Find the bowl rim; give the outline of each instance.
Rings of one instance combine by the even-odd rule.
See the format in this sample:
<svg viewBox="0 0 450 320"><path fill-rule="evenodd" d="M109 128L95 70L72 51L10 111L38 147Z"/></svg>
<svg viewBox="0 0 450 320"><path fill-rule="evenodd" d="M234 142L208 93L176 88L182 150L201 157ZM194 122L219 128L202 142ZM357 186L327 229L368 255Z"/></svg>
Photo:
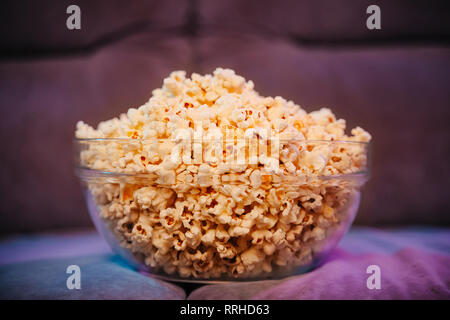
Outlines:
<svg viewBox="0 0 450 320"><path fill-rule="evenodd" d="M361 176L365 176L368 180L370 176L370 166L371 162L370 151L372 146L371 142L367 142L343 140L328 140L290 139L286 139L286 141L297 141L307 143L317 143L340 144L350 144L363 146L367 150L364 152L368 157L368 162L365 168L354 172L329 175L311 175L305 174L305 176L323 179L333 179L340 178L338 179L352 178ZM80 179L83 174L80 172L89 172L99 176L107 176L134 177L139 176L143 178L150 173L144 172L132 172L134 173L108 171L95 169L75 164L76 174ZM132 143L150 141L148 142L161 141L159 142L168 141L175 141L175 138L142 139L122 138L79 138L75 137L73 140L74 143L93 142L109 142ZM198 142L206 140L204 139L199 139ZM194 138L192 142L196 142Z"/></svg>
<svg viewBox="0 0 450 320"><path fill-rule="evenodd" d="M88 175L92 177L99 178L105 178L109 177L111 178L115 177L120 178L139 178L144 179L148 176L150 176L150 173L144 172L135 172L131 173L127 172L121 172L107 171L89 168L87 167L76 165L75 168L75 173L78 178L82 179ZM365 183L370 177L370 169L364 169L355 172L345 173L334 175L312 175L304 174L306 175L296 176L292 175L292 177L298 177L299 179L304 176L305 177L313 178L322 180L345 179L365 178ZM236 185L247 185L243 182L227 182L223 184ZM282 182L275 182L274 184L282 184L292 186L297 185L292 183ZM171 186L176 184L161 184L155 183L155 185L167 186ZM299 184L299 185L303 185L305 183Z"/></svg>
<svg viewBox="0 0 450 320"><path fill-rule="evenodd" d="M150 141L176 141L176 138L156 138L158 139L153 138L149 139L145 138L139 138L135 139L131 138L80 138L74 137L73 140L75 142L99 142L103 141L108 142L116 142L114 141L123 142L128 142L133 143L131 142ZM296 141L310 143L318 142L323 143L332 143L357 144L369 146L371 142L354 141L348 140L335 140L313 139L284 139L287 141ZM202 138L198 140L205 141L209 140ZM196 139L192 139L193 142L196 142ZM282 139L279 140L283 141Z"/></svg>

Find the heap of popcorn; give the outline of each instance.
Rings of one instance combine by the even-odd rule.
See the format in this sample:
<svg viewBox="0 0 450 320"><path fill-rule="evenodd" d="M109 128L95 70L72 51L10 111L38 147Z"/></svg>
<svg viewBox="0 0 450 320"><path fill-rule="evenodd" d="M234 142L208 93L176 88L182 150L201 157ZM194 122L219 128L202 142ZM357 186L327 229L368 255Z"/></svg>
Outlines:
<svg viewBox="0 0 450 320"><path fill-rule="evenodd" d="M88 181L87 186L98 208L102 220L115 235L122 246L131 252L153 271L186 278L214 279L231 277L242 278L263 277L279 271L308 265L322 248L327 238L347 219L348 209L359 195L360 184L341 178L366 169L366 147L372 136L359 127L352 130L349 136L345 134L345 120L337 120L332 112L325 108L308 113L299 106L280 97L264 97L255 92L253 81L247 81L232 70L217 68L212 75L193 74L188 79L183 71L174 72L165 80L162 88L154 90L151 99L138 109L132 108L118 118L102 122L95 129L80 121L77 125L76 138L85 140L87 147L80 154L80 167L100 172L121 173L122 180L102 182Z"/></svg>

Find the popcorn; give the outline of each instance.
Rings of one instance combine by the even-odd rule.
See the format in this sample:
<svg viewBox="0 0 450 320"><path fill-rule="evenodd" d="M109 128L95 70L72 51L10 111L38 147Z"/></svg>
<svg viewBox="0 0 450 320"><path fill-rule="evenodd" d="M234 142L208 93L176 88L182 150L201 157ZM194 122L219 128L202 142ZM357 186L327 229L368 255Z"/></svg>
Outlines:
<svg viewBox="0 0 450 320"><path fill-rule="evenodd" d="M243 263L246 268L248 268L253 265L261 262L264 258L265 254L260 250L254 247L252 247L241 254L241 258Z"/></svg>
<svg viewBox="0 0 450 320"><path fill-rule="evenodd" d="M215 235L216 231L213 229L208 229L210 230L206 230L206 231L203 235L201 240L205 245L209 245L209 246L213 245L215 239Z"/></svg>
<svg viewBox="0 0 450 320"><path fill-rule="evenodd" d="M269 275L280 270L294 269L309 263L325 244L325 240L347 220L348 207L358 200L360 183L338 179L342 175L362 171L367 167L366 145L371 139L371 135L358 126L347 136L345 120L336 118L330 109L324 108L308 113L293 102L279 97L263 97L254 90L254 84L229 69L217 68L212 75L193 74L188 79L184 71L173 72L163 82L163 87L155 90L149 101L139 108L133 108L116 118L101 122L96 129L82 122L77 123L75 136L80 139L104 138L102 143L89 143L80 153L80 163L83 167L125 176L103 182L92 180L86 182L101 217L123 246L141 258L144 263L152 269L186 278L214 279L224 277L248 278Z"/></svg>
<svg viewBox="0 0 450 320"><path fill-rule="evenodd" d="M178 213L176 209L172 208L168 208L160 211L160 223L168 232L172 232L179 229L181 226L182 222Z"/></svg>

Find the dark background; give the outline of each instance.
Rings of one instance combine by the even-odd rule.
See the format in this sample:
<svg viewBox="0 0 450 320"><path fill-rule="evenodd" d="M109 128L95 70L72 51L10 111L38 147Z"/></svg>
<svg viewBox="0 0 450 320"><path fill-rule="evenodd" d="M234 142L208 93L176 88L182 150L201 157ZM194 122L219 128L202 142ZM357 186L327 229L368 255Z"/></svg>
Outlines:
<svg viewBox="0 0 450 320"><path fill-rule="evenodd" d="M218 66L231 68L256 83L256 90L264 95L279 95L293 100L309 111L326 106L334 110L338 117L347 119L349 128L360 125L373 135L372 178L365 188L363 200L356 223L368 225L425 224L449 225L450 221L449 181L450 143L450 72L450 15L444 1L367 1L363 0L277 1L192 1L121 1L117 0L25 1L0 2L0 141L2 148L0 159L0 234L92 226L73 168L71 144L76 121L83 120L93 125L146 102L154 88L161 87L163 78L175 69L209 74ZM76 3L81 9L81 30L66 29L66 7ZM368 30L366 9L371 3L381 7L381 30Z"/></svg>

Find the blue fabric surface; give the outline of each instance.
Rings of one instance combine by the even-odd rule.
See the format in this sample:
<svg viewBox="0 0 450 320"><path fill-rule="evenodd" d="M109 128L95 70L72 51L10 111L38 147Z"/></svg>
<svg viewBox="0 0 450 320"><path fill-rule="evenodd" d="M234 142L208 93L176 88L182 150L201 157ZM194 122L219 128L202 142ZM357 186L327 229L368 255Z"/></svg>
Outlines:
<svg viewBox="0 0 450 320"><path fill-rule="evenodd" d="M10 264L0 266L0 299L185 299L185 293L182 289L174 285L148 277L134 271L118 257L110 254L101 255L32 261ZM73 272L65 273L70 265L77 265L80 269L80 288L69 289L66 282Z"/></svg>
<svg viewBox="0 0 450 320"><path fill-rule="evenodd" d="M352 253L393 253L404 248L413 247L422 250L446 254L450 254L450 228L426 227L414 227L392 228L379 229L373 228L360 228L352 228L344 237L341 241L338 247Z"/></svg>
<svg viewBox="0 0 450 320"><path fill-rule="evenodd" d="M450 229L439 228L409 227L391 229L353 228L342 240L339 246L322 266L306 274L279 280L204 286L195 290L189 295L189 299L414 299L419 298L442 299L450 299ZM187 296L182 287L148 277L133 271L119 258L113 255L102 239L94 232L73 233L10 237L0 241L0 299L183 299ZM383 271L383 291L368 291L366 287L366 266L372 263L379 264ZM68 290L66 284L66 267L73 264L78 265L82 271L81 290Z"/></svg>

